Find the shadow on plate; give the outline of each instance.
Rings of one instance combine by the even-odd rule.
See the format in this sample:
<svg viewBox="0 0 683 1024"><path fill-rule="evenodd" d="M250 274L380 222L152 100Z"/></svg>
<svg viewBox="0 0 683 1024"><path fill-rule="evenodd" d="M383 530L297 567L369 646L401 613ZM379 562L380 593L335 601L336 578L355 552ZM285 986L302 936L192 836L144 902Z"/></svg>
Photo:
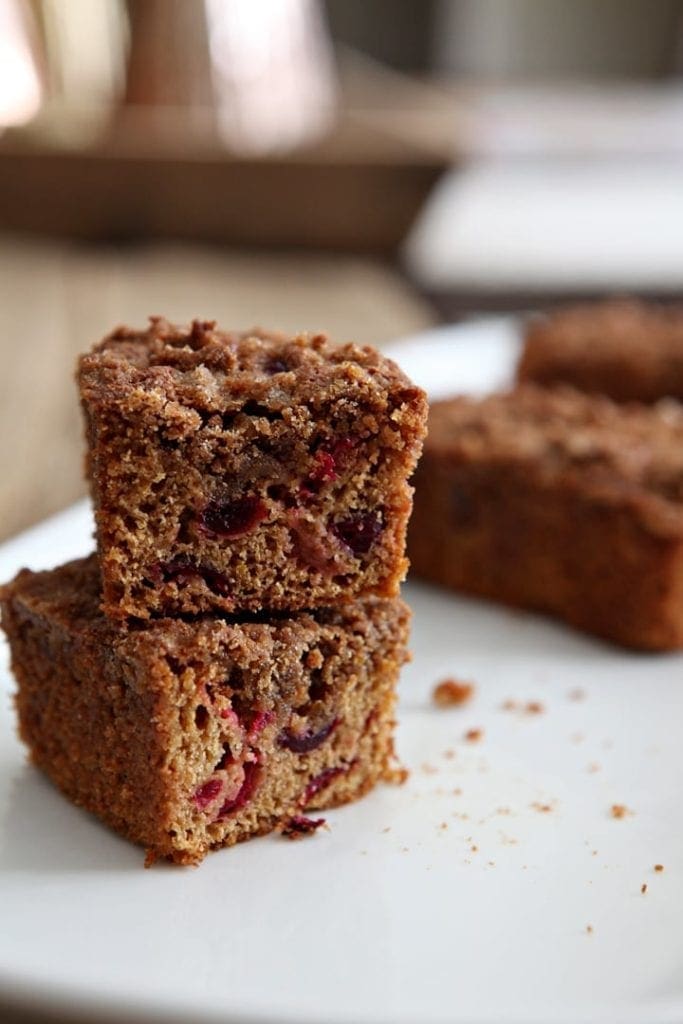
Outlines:
<svg viewBox="0 0 683 1024"><path fill-rule="evenodd" d="M620 660L625 663L663 661L680 657L680 652L651 652L628 649L573 628L549 616L494 603L482 598L456 593L444 587L432 585L410 575L402 595L413 610L412 643L415 655L444 647L444 637L459 657L478 655L504 656L507 661L514 660L545 662L547 658L577 667L602 664L611 665Z"/></svg>
<svg viewBox="0 0 683 1024"><path fill-rule="evenodd" d="M142 870L144 851L116 836L89 814L72 805L32 766L24 765L11 782L7 804L0 812L0 871L41 874L92 871Z"/></svg>

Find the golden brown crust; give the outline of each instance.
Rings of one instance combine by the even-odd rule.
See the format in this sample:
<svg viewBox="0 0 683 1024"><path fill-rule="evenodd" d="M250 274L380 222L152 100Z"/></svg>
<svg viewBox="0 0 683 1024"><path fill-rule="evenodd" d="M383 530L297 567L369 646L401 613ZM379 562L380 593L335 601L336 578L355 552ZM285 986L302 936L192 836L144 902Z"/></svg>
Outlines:
<svg viewBox="0 0 683 1024"><path fill-rule="evenodd" d="M683 306L649 303L628 299L611 299L606 301L568 307L544 316L531 319L526 332L524 348L518 369L518 380L547 384L567 383L584 391L607 394L615 400L653 402L665 396L683 397Z"/></svg>
<svg viewBox="0 0 683 1024"><path fill-rule="evenodd" d="M479 401L464 398L437 404L432 410L425 452L415 477L416 499L409 534L409 554L416 573L454 588L514 605L550 612L585 630L634 648L667 649L683 646L683 421L680 409L621 407L605 399L586 396L567 388L548 390L529 385Z"/></svg>
<svg viewBox="0 0 683 1024"><path fill-rule="evenodd" d="M391 773L395 685L405 652L409 613L400 600L369 599L332 610L244 622L159 620L145 627L118 628L98 612L97 564L94 556L43 574L24 570L2 590L2 624L10 642L21 734L38 766L74 801L99 816L106 824L148 849L148 860L163 856L179 863L198 863L208 850L270 831L293 813L309 808L333 806L356 798Z"/></svg>

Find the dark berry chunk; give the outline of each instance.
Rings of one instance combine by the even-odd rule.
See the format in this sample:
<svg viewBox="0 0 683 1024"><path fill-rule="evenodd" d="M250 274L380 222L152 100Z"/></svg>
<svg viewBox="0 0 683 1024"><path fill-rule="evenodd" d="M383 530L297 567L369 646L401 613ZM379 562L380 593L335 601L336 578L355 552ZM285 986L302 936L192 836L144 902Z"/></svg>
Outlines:
<svg viewBox="0 0 683 1024"><path fill-rule="evenodd" d="M195 804L199 810L203 811L213 803L222 791L224 786L224 781L220 778L211 778L206 782L199 786L195 793L193 798Z"/></svg>
<svg viewBox="0 0 683 1024"><path fill-rule="evenodd" d="M222 574L212 569L202 568L199 573L200 576L211 590L223 597L229 597L231 593L231 588L228 579Z"/></svg>
<svg viewBox="0 0 683 1024"><path fill-rule="evenodd" d="M248 729L248 735L250 739L255 739L273 720L275 716L273 711L267 710L260 710L255 715Z"/></svg>
<svg viewBox="0 0 683 1024"><path fill-rule="evenodd" d="M309 730L299 733L286 729L281 732L278 738L278 745L298 754L307 753L319 747L332 733L338 724L339 719L335 718L318 730Z"/></svg>
<svg viewBox="0 0 683 1024"><path fill-rule="evenodd" d="M257 495L249 495L241 498L223 502L211 500L199 516L200 526L208 533L218 537L230 539L239 537L253 530L267 515L267 508Z"/></svg>
<svg viewBox="0 0 683 1024"><path fill-rule="evenodd" d="M224 803L219 812L218 818L222 818L238 810L249 802L257 787L260 777L260 773L258 760L254 760L243 763L244 777L241 787L235 796Z"/></svg>
<svg viewBox="0 0 683 1024"><path fill-rule="evenodd" d="M317 494L323 484L337 480L340 471L346 466L349 454L356 444L356 440L348 437L343 437L334 440L320 447L314 454L314 464L308 477L303 483L300 489L300 494L303 499Z"/></svg>
<svg viewBox="0 0 683 1024"><path fill-rule="evenodd" d="M214 770L222 770L233 764L235 760L229 743L227 741L223 743L223 752Z"/></svg>
<svg viewBox="0 0 683 1024"><path fill-rule="evenodd" d="M346 467L350 454L358 443L359 439L355 437L347 436L335 439L331 444L328 449L334 460L337 468L342 469Z"/></svg>
<svg viewBox="0 0 683 1024"><path fill-rule="evenodd" d="M280 373L287 372L291 369L284 360L280 358L273 358L267 362L264 367L265 372L269 375L274 375Z"/></svg>
<svg viewBox="0 0 683 1024"><path fill-rule="evenodd" d="M296 815L290 818L282 830L282 835L291 840L296 840L315 833L318 829L326 824L325 818L312 819L303 815Z"/></svg>
<svg viewBox="0 0 683 1024"><path fill-rule="evenodd" d="M382 532L383 524L381 515L368 512L363 513L359 512L352 514L341 520L336 521L332 526L332 531L339 540L345 545L357 556L367 554Z"/></svg>
<svg viewBox="0 0 683 1024"><path fill-rule="evenodd" d="M180 556L153 568L150 574L151 578L174 582L180 587L185 586L196 580L201 580L212 590L221 596L230 597L230 583L225 576L209 567L192 564L186 557Z"/></svg>
<svg viewBox="0 0 683 1024"><path fill-rule="evenodd" d="M326 769L310 780L304 791L300 802L303 807L307 806L319 792L325 788L336 778L349 769L347 764L342 766L334 766Z"/></svg>

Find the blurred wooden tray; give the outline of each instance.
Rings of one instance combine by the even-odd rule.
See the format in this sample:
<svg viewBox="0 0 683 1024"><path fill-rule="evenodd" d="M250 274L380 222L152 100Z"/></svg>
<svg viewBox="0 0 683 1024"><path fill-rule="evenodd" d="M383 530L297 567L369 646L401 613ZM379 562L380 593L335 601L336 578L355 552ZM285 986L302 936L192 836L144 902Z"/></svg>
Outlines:
<svg viewBox="0 0 683 1024"><path fill-rule="evenodd" d="M105 140L81 148L52 142L38 131L15 131L0 140L0 224L7 229L98 241L159 238L290 247L389 252L399 245L429 192L449 161L447 156L382 128L381 119L342 117L332 134L314 145L287 154L264 157L235 157L209 138L184 130L176 123L173 131L160 130L152 114L117 124L116 132Z"/></svg>

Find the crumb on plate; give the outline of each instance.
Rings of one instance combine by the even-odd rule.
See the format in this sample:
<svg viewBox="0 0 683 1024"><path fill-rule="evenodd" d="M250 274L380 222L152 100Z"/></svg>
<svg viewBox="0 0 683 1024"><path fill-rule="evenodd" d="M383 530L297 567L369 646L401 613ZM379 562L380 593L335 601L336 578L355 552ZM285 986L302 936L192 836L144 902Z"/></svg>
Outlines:
<svg viewBox="0 0 683 1024"><path fill-rule="evenodd" d="M458 680L454 678L449 678L444 680L435 686L432 692L432 700L437 706L441 708L461 706L467 703L473 697L475 687L472 683Z"/></svg>

